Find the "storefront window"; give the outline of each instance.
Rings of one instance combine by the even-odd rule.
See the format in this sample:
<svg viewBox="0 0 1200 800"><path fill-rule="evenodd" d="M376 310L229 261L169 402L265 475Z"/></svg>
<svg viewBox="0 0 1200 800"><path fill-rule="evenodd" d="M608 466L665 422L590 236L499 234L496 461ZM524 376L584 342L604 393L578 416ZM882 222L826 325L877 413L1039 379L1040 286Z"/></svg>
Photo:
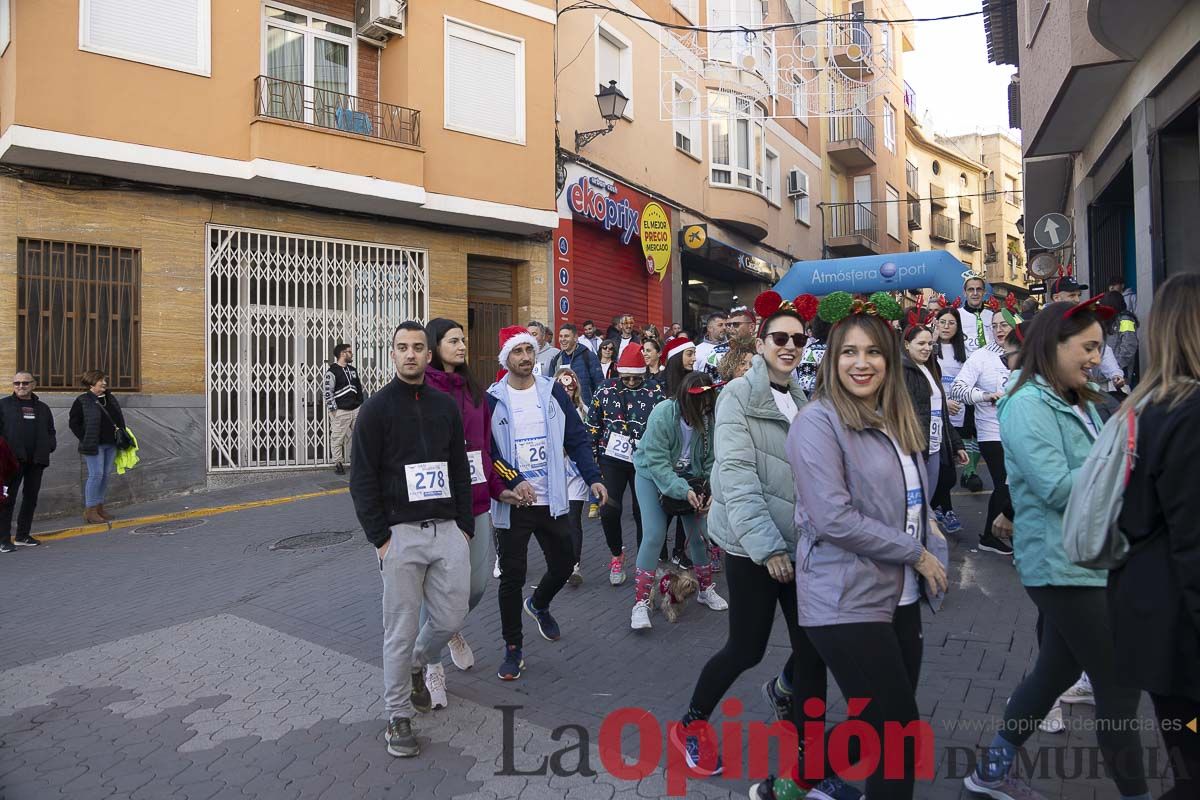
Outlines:
<svg viewBox="0 0 1200 800"><path fill-rule="evenodd" d="M711 183L715 185L735 186L765 193L764 166L765 162L764 112L758 105L748 98L724 92L711 92L709 96L710 116Z"/></svg>

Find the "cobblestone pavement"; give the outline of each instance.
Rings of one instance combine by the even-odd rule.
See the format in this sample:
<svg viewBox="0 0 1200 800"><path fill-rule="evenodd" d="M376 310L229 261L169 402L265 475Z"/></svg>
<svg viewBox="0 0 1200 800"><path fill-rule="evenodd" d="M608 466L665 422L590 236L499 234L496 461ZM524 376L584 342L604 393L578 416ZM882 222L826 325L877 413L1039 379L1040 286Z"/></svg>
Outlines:
<svg viewBox="0 0 1200 800"><path fill-rule="evenodd" d="M465 673L446 665L452 705L416 721L423 754L411 760L389 758L382 747L380 586L376 562L354 519L349 498L341 495L224 515L173 532L159 526L150 534L127 530L46 544L0 560L4 614L0 619L0 798L7 800L142 798L500 798L652 798L666 796L665 774L658 769L640 780L622 780L606 772L597 749L603 716L618 707L635 706L664 723L685 709L699 667L724 642L726 616L692 604L674 626L656 614L652 631L634 633L627 626L633 588L606 585L607 552L596 524L587 526L583 588L565 588L553 606L565 633L557 644L526 636L527 672L513 684L495 678L501 650L495 585L470 617L466 635L476 650L477 668ZM970 749L990 739L1008 696L1033 660L1035 610L1019 587L1008 559L971 550L975 536L966 532L953 548L954 591L942 614L926 615L925 652L918 704L937 734L938 777L916 789L919 798L966 798L959 781ZM778 623L763 664L743 677L732 693L745 702L744 721L767 714L757 688L787 657L786 635ZM1039 778L1034 785L1050 798L1117 798L1110 781L1085 776L1070 780ZM1069 733L1035 736L1032 745L1094 749L1089 706L1067 707ZM689 781L687 797L745 797L748 780ZM303 534L326 534L342 543L296 550L271 549L280 539ZM968 530L978 527L984 495L956 498ZM536 774L555 752L551 762L573 775ZM844 718L845 704L831 695L832 719ZM1087 763L1086 751L1070 751L1066 764ZM533 547L530 574L535 580L542 560ZM518 706L507 725L500 706ZM636 734L624 728L627 754Z"/></svg>

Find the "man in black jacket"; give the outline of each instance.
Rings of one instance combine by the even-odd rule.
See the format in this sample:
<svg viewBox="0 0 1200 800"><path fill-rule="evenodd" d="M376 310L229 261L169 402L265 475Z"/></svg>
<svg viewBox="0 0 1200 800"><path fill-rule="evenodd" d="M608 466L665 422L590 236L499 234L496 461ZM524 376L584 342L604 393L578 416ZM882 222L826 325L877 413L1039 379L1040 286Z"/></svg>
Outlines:
<svg viewBox="0 0 1200 800"><path fill-rule="evenodd" d="M453 398L424 384L424 374L431 357L424 328L415 321L403 322L392 335L391 357L398 376L361 406L354 434L350 491L357 515L368 540L376 547L383 581L384 640L383 645L384 701L390 719L384 736L390 755L411 758L420 752L410 723L415 711L431 711L431 698L423 677L424 667L438 657L467 615L470 580L469 538L474 534L471 479L461 412ZM419 613L423 603L429 618L419 627Z"/></svg>
<svg viewBox="0 0 1200 800"><path fill-rule="evenodd" d="M0 506L0 553L13 552L12 531L12 520L19 489L24 486L15 541L15 545L32 547L40 544L30 534L44 470L50 464L50 455L56 448L56 434L51 411L34 393L34 378L29 372L19 371L13 377L14 392L9 396L0 399L0 434L8 443L20 467L7 483L8 502Z"/></svg>

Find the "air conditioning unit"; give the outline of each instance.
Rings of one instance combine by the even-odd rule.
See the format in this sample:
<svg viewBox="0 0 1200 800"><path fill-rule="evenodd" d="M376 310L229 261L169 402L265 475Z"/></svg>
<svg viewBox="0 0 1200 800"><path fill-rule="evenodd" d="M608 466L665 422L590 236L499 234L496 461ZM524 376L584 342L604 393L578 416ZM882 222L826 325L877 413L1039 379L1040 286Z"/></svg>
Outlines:
<svg viewBox="0 0 1200 800"><path fill-rule="evenodd" d="M788 171L787 180L787 195L791 197L808 195L808 175L798 169L794 168Z"/></svg>
<svg viewBox="0 0 1200 800"><path fill-rule="evenodd" d="M356 0L356 30L359 40L382 47L391 36L404 36L407 0Z"/></svg>

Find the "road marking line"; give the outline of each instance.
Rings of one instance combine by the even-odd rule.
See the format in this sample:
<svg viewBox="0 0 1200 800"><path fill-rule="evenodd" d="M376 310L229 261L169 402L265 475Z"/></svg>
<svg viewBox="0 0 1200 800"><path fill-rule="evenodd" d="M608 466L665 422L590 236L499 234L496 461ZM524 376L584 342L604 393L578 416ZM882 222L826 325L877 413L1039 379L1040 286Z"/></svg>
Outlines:
<svg viewBox="0 0 1200 800"><path fill-rule="evenodd" d="M348 493L348 487L265 499L221 506L207 507L119 520L99 525L94 524L64 529L36 535L39 540L54 541L101 533L155 523L208 516L250 509L273 506L303 500Z"/></svg>

